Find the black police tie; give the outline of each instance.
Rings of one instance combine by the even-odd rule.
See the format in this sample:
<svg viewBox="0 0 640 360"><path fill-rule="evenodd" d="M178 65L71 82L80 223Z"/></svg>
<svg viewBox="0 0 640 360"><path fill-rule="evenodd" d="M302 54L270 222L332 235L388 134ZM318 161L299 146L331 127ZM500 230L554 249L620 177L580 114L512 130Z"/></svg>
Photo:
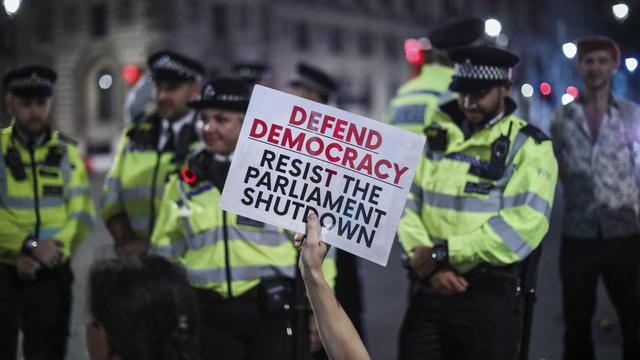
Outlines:
<svg viewBox="0 0 640 360"><path fill-rule="evenodd" d="M171 126L169 126L168 130L168 134L167 139L165 143L163 151L171 151L175 148L174 141L174 135L173 130Z"/></svg>

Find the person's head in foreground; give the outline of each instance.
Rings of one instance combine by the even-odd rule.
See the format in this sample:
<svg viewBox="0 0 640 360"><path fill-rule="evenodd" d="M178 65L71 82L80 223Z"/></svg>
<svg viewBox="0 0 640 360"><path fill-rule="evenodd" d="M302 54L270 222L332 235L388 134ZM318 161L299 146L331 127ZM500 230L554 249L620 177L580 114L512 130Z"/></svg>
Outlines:
<svg viewBox="0 0 640 360"><path fill-rule="evenodd" d="M512 68L520 61L517 56L505 50L487 46L471 46L454 49L450 53L450 57L455 62L453 80L449 87L450 91L459 92L458 103L459 107L474 129L482 127L505 112L505 100L508 96L512 82L511 80Z"/></svg>
<svg viewBox="0 0 640 360"><path fill-rule="evenodd" d="M577 47L578 62L576 66L578 72L584 84L585 89L593 91L600 89L607 89L610 85L610 81L617 71L620 63L620 51L618 45L612 40L606 37L589 37L578 40Z"/></svg>
<svg viewBox="0 0 640 360"><path fill-rule="evenodd" d="M215 154L228 155L234 152L239 137L245 112L248 106L251 92L247 85L239 79L227 78L220 78L204 84L199 99L188 103L189 107L199 111L198 130L208 150Z"/></svg>
<svg viewBox="0 0 640 360"><path fill-rule="evenodd" d="M191 355L196 345L196 304L194 295L183 271L175 265L163 258L151 256L123 257L98 261L91 266L88 290L88 305L89 319L86 326L86 340L90 358L94 360L179 360L190 360L195 358Z"/></svg>

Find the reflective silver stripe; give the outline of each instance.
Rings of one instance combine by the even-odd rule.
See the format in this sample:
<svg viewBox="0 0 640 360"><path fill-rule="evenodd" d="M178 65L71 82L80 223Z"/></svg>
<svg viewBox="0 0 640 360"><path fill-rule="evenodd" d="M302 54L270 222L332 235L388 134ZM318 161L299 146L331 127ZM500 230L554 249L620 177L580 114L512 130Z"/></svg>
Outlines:
<svg viewBox="0 0 640 360"><path fill-rule="evenodd" d="M500 216L495 216L488 220L488 224L499 237L506 246L521 259L525 258L533 250L519 234Z"/></svg>
<svg viewBox="0 0 640 360"><path fill-rule="evenodd" d="M94 226L95 222L94 217L90 214L86 212L82 211L78 211L80 212L76 212L69 214L68 218L71 219L77 219L82 222L92 227Z"/></svg>
<svg viewBox="0 0 640 360"><path fill-rule="evenodd" d="M125 188L120 190L121 194L121 199L124 201L130 201L136 199L149 199L151 194L151 185L141 186L131 187Z"/></svg>
<svg viewBox="0 0 640 360"><path fill-rule="evenodd" d="M528 192L515 195L502 197L500 193L494 192L490 193L489 197L485 198L470 197L451 195L432 192L424 192L424 196L423 203L429 206L437 208L468 212L496 212L502 209L522 206L527 205L532 209L543 214L548 220L551 210L551 206L547 201L534 192Z"/></svg>
<svg viewBox="0 0 640 360"><path fill-rule="evenodd" d="M500 198L490 197L486 199L480 198L451 195L426 191L424 194L423 203L432 207L448 209L459 211L474 212L496 212L500 209L498 199Z"/></svg>
<svg viewBox="0 0 640 360"><path fill-rule="evenodd" d="M120 200L118 191L110 191L106 192L103 192L100 201L100 205L102 208L113 205L115 203L119 202Z"/></svg>
<svg viewBox="0 0 640 360"><path fill-rule="evenodd" d="M90 189L87 187L82 186L78 187L74 187L69 189L68 192L68 197L72 197L86 195L90 195Z"/></svg>
<svg viewBox="0 0 640 360"><path fill-rule="evenodd" d="M234 281L251 280L270 277L285 277L294 278L296 271L296 265L284 266L276 266L262 265L260 266L236 266L231 268L231 280ZM226 273L225 268L217 268L215 269L187 269L187 274L189 279L192 283L201 284L212 282L222 282L226 281Z"/></svg>
<svg viewBox="0 0 640 360"><path fill-rule="evenodd" d="M512 164L513 161L516 155L522 147L529 137L529 136L519 131L516 137L509 153L508 159L506 163L508 165Z"/></svg>
<svg viewBox="0 0 640 360"><path fill-rule="evenodd" d="M421 209L420 210L419 203L415 200L417 199L411 199L407 198L404 208L405 209L412 211L416 213L419 213Z"/></svg>
<svg viewBox="0 0 640 360"><path fill-rule="evenodd" d="M154 253L160 255L169 257L182 255L187 249L192 250L198 250L224 240L223 228L219 227L207 231L196 234L192 237L185 238L174 241L169 245L165 246L154 246ZM229 227L228 230L230 241L242 240L251 242L258 245L267 246L278 246L286 242L290 241L285 234L273 231L266 231L262 229L258 230L250 230L233 227Z"/></svg>
<svg viewBox="0 0 640 360"><path fill-rule="evenodd" d="M54 228L44 228L40 229L39 233L40 239L53 239L58 233L62 228L58 227Z"/></svg>
<svg viewBox="0 0 640 360"><path fill-rule="evenodd" d="M547 219L549 219L551 212L551 206L548 201L541 197L537 194L533 192L528 192L506 197L503 198L503 207L507 208L510 207L515 207L525 205L529 206L532 209L544 214Z"/></svg>
<svg viewBox="0 0 640 360"><path fill-rule="evenodd" d="M27 209L33 209L35 206L35 199L31 198L21 197L14 197L6 196L3 200L4 204L7 208L20 209L22 210ZM54 198L48 197L39 199L39 205L41 208L56 207L65 205L64 199L60 198Z"/></svg>

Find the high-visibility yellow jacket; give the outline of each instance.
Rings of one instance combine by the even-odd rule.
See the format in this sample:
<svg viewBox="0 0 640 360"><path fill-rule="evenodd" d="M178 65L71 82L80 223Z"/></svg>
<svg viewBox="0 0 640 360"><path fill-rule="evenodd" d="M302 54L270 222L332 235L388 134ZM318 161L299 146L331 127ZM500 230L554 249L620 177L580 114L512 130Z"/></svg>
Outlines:
<svg viewBox="0 0 640 360"><path fill-rule="evenodd" d="M72 253L89 235L94 225L95 211L84 164L73 141L56 131L48 130L40 144L28 147L21 141L13 125L0 131L0 147L2 155L0 162L0 263L14 265L25 240L29 237L42 241L58 240L63 243L62 254L62 261L68 260Z"/></svg>
<svg viewBox="0 0 640 360"><path fill-rule="evenodd" d="M200 180L194 184L187 184L181 175L173 175L166 186L156 226L151 237L151 253L169 258L183 266L192 285L197 288L210 289L225 297L236 297L255 287L263 279L281 277L294 279L296 272L298 251L294 248L289 234L282 229L224 211L219 206L221 195L220 188L226 179L227 168L212 171L223 178L217 181L217 187L212 181L202 179L202 173L198 174ZM331 249L323 265L328 284L333 284L335 276L335 248ZM207 157L213 161L212 154L202 150L193 157Z"/></svg>
<svg viewBox="0 0 640 360"><path fill-rule="evenodd" d="M549 220L557 178L557 163L552 150L552 144L548 137L538 129L512 114L516 104L508 98L506 115L492 124L466 138L459 124L464 117L455 100L443 105L427 131L428 139L424 154L420 160L412 188L398 230L399 239L405 251L409 252L414 246L421 245L432 246L436 241L448 240L450 264L460 272L466 272L480 263L503 265L514 263L523 259L538 246L549 228ZM492 147L500 137L508 140L508 151L503 157L504 171L492 171Z"/></svg>
<svg viewBox="0 0 640 360"><path fill-rule="evenodd" d="M158 144L161 133L161 120L158 115L154 114L149 116L136 119L124 129L120 142L118 151L111 168L105 179L101 201L100 216L106 222L115 215L123 213L127 215L130 224L136 236L146 239L150 237L159 208L163 190L171 172L175 172L191 149L196 148L199 142L192 124L186 125L184 131L191 135L181 138L177 148L170 145L159 151Z"/></svg>
<svg viewBox="0 0 640 360"><path fill-rule="evenodd" d="M451 99L455 95L449 91L448 87L452 80L453 73L453 69L449 67L437 64L423 65L420 75L401 86L397 91L396 95L391 101L385 118L385 122L418 134L423 134L424 127L428 124L438 109L438 105Z"/></svg>

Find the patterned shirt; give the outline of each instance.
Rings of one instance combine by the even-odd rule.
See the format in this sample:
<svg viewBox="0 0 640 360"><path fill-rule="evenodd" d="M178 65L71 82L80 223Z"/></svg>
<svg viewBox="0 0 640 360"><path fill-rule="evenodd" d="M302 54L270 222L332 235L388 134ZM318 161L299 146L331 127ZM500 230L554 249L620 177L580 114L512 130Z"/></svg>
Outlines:
<svg viewBox="0 0 640 360"><path fill-rule="evenodd" d="M637 127L640 122L640 106L632 102L611 96L608 108L604 115L595 139L586 119L581 98L556 111L551 127L551 131L565 197L564 235L579 238L607 238L627 236L638 232L639 190L636 164L640 164Z"/></svg>

